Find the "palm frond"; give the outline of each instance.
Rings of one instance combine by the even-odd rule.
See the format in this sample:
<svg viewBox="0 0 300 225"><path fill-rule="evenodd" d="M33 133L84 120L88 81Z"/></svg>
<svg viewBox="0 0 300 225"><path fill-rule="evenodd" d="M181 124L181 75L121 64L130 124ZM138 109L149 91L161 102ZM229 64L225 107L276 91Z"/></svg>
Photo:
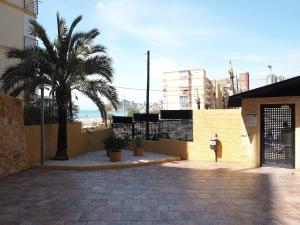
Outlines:
<svg viewBox="0 0 300 225"><path fill-rule="evenodd" d="M56 54L54 49L54 45L51 43L43 26L40 24L35 20L30 20L31 27L31 31L32 35L33 35L41 40L43 44L47 50L48 53L51 58L52 61L56 62L57 60Z"/></svg>
<svg viewBox="0 0 300 225"><path fill-rule="evenodd" d="M73 21L70 27L69 31L68 36L71 37L75 28L77 25L82 19L82 15L81 15L77 17L73 20Z"/></svg>
<svg viewBox="0 0 300 225"><path fill-rule="evenodd" d="M109 82L112 82L113 76L112 59L104 55L98 56L100 55L96 55L87 59L84 65L84 71L85 75L98 75L104 78Z"/></svg>

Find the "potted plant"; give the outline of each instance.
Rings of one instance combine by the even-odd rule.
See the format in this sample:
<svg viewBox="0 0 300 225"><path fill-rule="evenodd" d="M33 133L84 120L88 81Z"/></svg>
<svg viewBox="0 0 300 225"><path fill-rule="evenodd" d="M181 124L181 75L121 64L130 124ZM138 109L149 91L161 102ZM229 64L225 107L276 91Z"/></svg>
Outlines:
<svg viewBox="0 0 300 225"><path fill-rule="evenodd" d="M112 149L111 149L109 154L110 160L110 161L115 162L120 161L121 159L121 152L122 148L125 148L127 144L125 141L120 138L115 138L115 137L113 138L113 142Z"/></svg>
<svg viewBox="0 0 300 225"><path fill-rule="evenodd" d="M143 156L144 154L143 142L143 138L141 137L137 137L133 139L132 142L134 152L134 156Z"/></svg>
<svg viewBox="0 0 300 225"><path fill-rule="evenodd" d="M114 145L115 138L112 136L107 137L104 141L103 140L105 151L106 149L106 153L107 157L109 157L110 151L113 149Z"/></svg>

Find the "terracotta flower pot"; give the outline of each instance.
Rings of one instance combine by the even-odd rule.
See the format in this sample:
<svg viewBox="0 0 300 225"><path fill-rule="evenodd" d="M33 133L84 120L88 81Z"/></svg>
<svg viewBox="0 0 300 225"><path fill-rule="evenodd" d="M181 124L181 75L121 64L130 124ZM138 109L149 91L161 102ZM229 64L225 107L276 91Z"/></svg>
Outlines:
<svg viewBox="0 0 300 225"><path fill-rule="evenodd" d="M135 148L134 149L134 156L143 156L144 154L144 148L142 147L137 147Z"/></svg>
<svg viewBox="0 0 300 225"><path fill-rule="evenodd" d="M121 161L121 151L110 151L109 155L110 159L110 161L115 162Z"/></svg>

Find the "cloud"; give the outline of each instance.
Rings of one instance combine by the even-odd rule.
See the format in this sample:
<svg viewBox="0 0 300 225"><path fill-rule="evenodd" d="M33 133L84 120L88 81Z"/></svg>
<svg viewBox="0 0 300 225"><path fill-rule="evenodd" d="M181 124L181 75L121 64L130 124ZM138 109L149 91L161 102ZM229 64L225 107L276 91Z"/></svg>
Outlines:
<svg viewBox="0 0 300 225"><path fill-rule="evenodd" d="M156 1L152 2L147 1L109 0L111 1L97 2L96 9L100 12L99 15L100 20L108 24L113 28L121 32L135 37L158 47L168 46L175 47L180 47L189 43L188 38L205 38L210 37L216 34L216 29L200 27L198 22L196 26L190 22L189 15L194 14L190 12L186 8L175 3L171 5L169 3Z"/></svg>
<svg viewBox="0 0 300 225"><path fill-rule="evenodd" d="M239 52L237 53L233 53L229 55L228 55L224 58L227 60L231 59L232 60L238 60L253 62L262 62L266 60L267 58L267 56L259 53L243 52Z"/></svg>
<svg viewBox="0 0 300 225"><path fill-rule="evenodd" d="M176 70L179 70L180 65L176 63L176 62L168 58L161 56L160 56L151 60L151 74L153 74L155 76L162 78L163 71L164 72Z"/></svg>
<svg viewBox="0 0 300 225"><path fill-rule="evenodd" d="M97 10L101 10L104 9L104 3L102 2L97 2L96 7Z"/></svg>

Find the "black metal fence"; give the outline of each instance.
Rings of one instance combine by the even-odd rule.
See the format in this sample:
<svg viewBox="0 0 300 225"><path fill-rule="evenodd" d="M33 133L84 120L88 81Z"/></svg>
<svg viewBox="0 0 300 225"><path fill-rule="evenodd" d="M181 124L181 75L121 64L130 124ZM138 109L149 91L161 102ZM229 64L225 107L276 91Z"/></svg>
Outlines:
<svg viewBox="0 0 300 225"><path fill-rule="evenodd" d="M193 121L192 110L162 110L161 113L161 118L159 124L159 138L169 139L182 140L189 141L193 141Z"/></svg>
<svg viewBox="0 0 300 225"><path fill-rule="evenodd" d="M133 137L133 122L132 117L127 117L113 116L112 119L113 119L113 123L111 125L113 129L114 135L117 137L127 141L132 139Z"/></svg>
<svg viewBox="0 0 300 225"><path fill-rule="evenodd" d="M154 141L158 140L159 136L159 118L158 114L148 114L150 115L144 114L134 114L133 118L134 122L134 137L141 137L145 139L147 139L146 128L148 122L149 130L149 139Z"/></svg>
<svg viewBox="0 0 300 225"><path fill-rule="evenodd" d="M192 120L176 119L171 119L173 120L167 119L169 120L160 120L159 125L159 138L169 139L182 140L189 141L193 141L193 129L192 131L193 126L193 122Z"/></svg>
<svg viewBox="0 0 300 225"><path fill-rule="evenodd" d="M190 141L193 141L193 127L192 110L162 110L160 120L158 114L151 114L147 116L146 114L134 114L133 118L131 117L125 117L113 116L113 121L112 126L114 135L128 141L135 137L142 137L147 140L146 131L147 122L149 125L149 139L156 141L160 138Z"/></svg>
<svg viewBox="0 0 300 225"><path fill-rule="evenodd" d="M24 107L24 124L27 125L39 125L41 121L41 110L40 112L41 105L41 101L39 97L38 99L32 102L26 103ZM49 98L45 98L44 101L44 123L47 124L56 123L58 122L57 105L55 99ZM77 118L76 105L75 107L74 105L73 110L72 119L70 114L68 111L68 121L72 121Z"/></svg>

